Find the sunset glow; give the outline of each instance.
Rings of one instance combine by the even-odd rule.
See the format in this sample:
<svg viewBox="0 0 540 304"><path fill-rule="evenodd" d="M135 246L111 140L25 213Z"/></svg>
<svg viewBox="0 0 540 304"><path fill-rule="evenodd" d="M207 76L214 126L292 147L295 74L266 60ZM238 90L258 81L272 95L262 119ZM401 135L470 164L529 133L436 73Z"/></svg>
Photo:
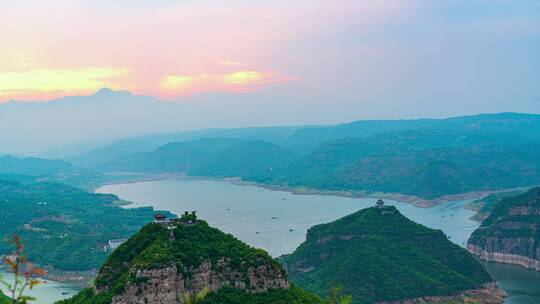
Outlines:
<svg viewBox="0 0 540 304"><path fill-rule="evenodd" d="M127 70L118 68L89 67L91 68L71 69L60 70L50 69L37 69L24 72L0 72L0 96L17 97L23 98L29 94L37 94L41 93L45 95L57 93L68 94L75 94L87 92L92 92L100 88L105 87L118 88L117 82L128 74Z"/></svg>
<svg viewBox="0 0 540 304"><path fill-rule="evenodd" d="M238 71L224 74L198 74L190 76L178 75L170 75L163 78L160 83L161 89L167 92L171 95L187 95L207 91L213 91L248 92L267 85L292 81L299 79L291 77L280 75L280 73L273 71Z"/></svg>
<svg viewBox="0 0 540 304"><path fill-rule="evenodd" d="M238 94L280 91L284 94L282 100L301 100L329 105L340 100L349 105L384 102L393 106L399 101L412 100L426 104L433 100L445 100L444 106L452 106L456 100L484 100L486 104L499 104L522 94L527 95L528 103L534 102L537 79L540 26L537 1L496 1L490 6L480 5L481 1L365 0L361 1L341 0L253 1L249 0L145 1L80 1L76 0L24 1L2 0L0 24L0 103L14 99L44 101L63 96L91 94L103 86L172 101L184 101L197 94L217 92Z"/></svg>

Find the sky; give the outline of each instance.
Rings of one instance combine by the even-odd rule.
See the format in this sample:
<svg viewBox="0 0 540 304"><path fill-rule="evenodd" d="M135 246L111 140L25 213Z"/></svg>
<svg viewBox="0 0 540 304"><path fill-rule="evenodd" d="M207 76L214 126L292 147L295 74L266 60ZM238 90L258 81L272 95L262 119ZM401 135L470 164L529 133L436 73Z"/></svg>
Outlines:
<svg viewBox="0 0 540 304"><path fill-rule="evenodd" d="M540 113L540 0L233 0L116 0L58 0L40 1L0 0L0 103L12 100L48 101L62 96L89 95L103 87L155 97L168 102L209 104L222 111L224 103L233 102L257 112L253 117L269 115L291 119L275 119L276 123L293 121L295 117L298 123L335 122L364 118L438 117L485 112L510 111ZM228 119L238 118L229 112Z"/></svg>

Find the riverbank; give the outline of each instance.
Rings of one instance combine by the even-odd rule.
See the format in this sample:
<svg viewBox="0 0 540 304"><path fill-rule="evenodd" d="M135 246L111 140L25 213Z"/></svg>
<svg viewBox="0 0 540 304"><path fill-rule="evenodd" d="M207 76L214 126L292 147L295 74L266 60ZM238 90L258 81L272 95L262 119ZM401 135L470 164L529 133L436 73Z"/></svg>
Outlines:
<svg viewBox="0 0 540 304"><path fill-rule="evenodd" d="M397 301L381 302L375 304L419 304L423 303L438 304L464 304L471 303L494 304L503 304L508 294L495 283L486 283L482 288L464 291L457 295L447 296L433 296L411 299L406 299Z"/></svg>
<svg viewBox="0 0 540 304"><path fill-rule="evenodd" d="M473 254L481 259L489 262L493 262L520 266L527 269L538 271L540 271L540 261L524 256L513 254L504 253L498 252L490 252L483 249L479 247L474 245L468 244L467 249Z"/></svg>
<svg viewBox="0 0 540 304"><path fill-rule="evenodd" d="M273 185L253 182L243 181L237 178L224 178L219 180L227 181L237 185L255 186L267 189L273 191L279 191L291 193L295 195L313 195L332 196L349 198L376 199L385 199L407 203L408 203L420 208L427 208L450 202L477 199L487 196L498 191L481 191L442 196L434 199L428 199L417 196L398 193L391 193L371 191L336 190L324 190L306 187L294 187L278 185Z"/></svg>
<svg viewBox="0 0 540 304"><path fill-rule="evenodd" d="M81 289L91 286L92 281L94 280L97 275L97 270L77 271L67 271L51 268L47 268L47 273L44 277L44 279L54 281L60 283L65 283L73 285Z"/></svg>
<svg viewBox="0 0 540 304"><path fill-rule="evenodd" d="M274 191L287 192L296 195L313 195L332 196L350 198L375 199L385 199L409 203L420 208L427 208L454 201L473 200L478 200L493 194L515 191L523 188L476 191L457 194L446 195L431 199L421 197L407 194L382 192L365 190L364 191L344 190L326 190L307 187L295 187L280 185L275 185L257 182L245 181L238 177L228 177L224 178L204 176L193 176L182 173L152 173L120 172L111 174L115 179L104 183L96 187L91 191L103 186L122 184L129 184L143 182L183 179L208 180L223 181L238 185L255 186ZM470 209L477 212L480 210L475 210L471 205Z"/></svg>

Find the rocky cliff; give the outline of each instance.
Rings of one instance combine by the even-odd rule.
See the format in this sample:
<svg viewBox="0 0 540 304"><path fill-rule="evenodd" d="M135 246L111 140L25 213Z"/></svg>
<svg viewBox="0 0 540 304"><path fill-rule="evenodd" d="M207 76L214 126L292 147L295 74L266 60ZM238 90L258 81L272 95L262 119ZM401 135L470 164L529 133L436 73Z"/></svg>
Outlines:
<svg viewBox="0 0 540 304"><path fill-rule="evenodd" d="M226 286L230 286L254 293L262 293L272 289L290 289L290 283L280 270L273 267L263 266L251 267L244 273L233 269L222 259L215 267L211 262L206 261L200 266L185 273L179 272L176 266L172 266L164 268L137 270L134 275L135 279L127 284L124 291L120 294L113 297L112 304L179 303L184 303L185 294L195 295L204 289L215 292Z"/></svg>
<svg viewBox="0 0 540 304"><path fill-rule="evenodd" d="M478 256L484 260L517 265L534 270L540 271L540 188L533 188L526 193L505 199L496 204L490 216L485 219L480 228L475 231L470 238L467 246L470 252Z"/></svg>
<svg viewBox="0 0 540 304"><path fill-rule="evenodd" d="M200 303L250 303L253 297L266 303L273 303L277 300L282 301L276 303L319 303L320 299L292 286L280 264L263 251L249 246L229 235L209 226L206 222L196 219L192 214L176 220L149 224L111 254L107 262L102 266L93 288L85 290L63 304L180 304L187 303L186 297L195 297L202 291L208 294L208 301Z"/></svg>

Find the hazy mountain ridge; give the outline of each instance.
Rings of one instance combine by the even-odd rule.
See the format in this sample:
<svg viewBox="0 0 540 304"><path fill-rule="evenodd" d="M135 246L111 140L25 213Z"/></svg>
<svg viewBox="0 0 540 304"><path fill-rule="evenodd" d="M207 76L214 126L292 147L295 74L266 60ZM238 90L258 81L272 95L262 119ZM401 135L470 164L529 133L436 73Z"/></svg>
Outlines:
<svg viewBox="0 0 540 304"><path fill-rule="evenodd" d="M113 91L109 89L103 89L90 96L69 96L46 102L11 102L0 104L0 145L3 153L33 155L38 154L58 146L69 145L85 142L106 142L119 138L149 133L150 130L163 132L179 130L179 119L184 113L184 106L176 103L165 103L151 97L134 95L126 91ZM31 125L27 122L37 122Z"/></svg>
<svg viewBox="0 0 540 304"><path fill-rule="evenodd" d="M249 181L264 182L274 186L301 187L333 191L375 191L406 194L431 199L447 195L479 191L490 191L530 186L540 184L540 140L535 132L531 132L516 136L508 131L492 130L488 128L472 129L468 128L462 129L445 128L391 131L360 138L339 139L324 143L308 155L299 157L285 147L262 141L249 141L241 139L206 139L168 144L150 152L129 154L112 161L100 169L107 170L155 172L171 172L220 177L240 177ZM234 145L242 145L242 153L233 157L225 152ZM231 145L215 145L220 141ZM189 146L189 154L184 151ZM259 146L267 146L267 150ZM271 150L277 151L272 155Z"/></svg>
<svg viewBox="0 0 540 304"><path fill-rule="evenodd" d="M113 142L100 148L93 149L87 152L77 155L64 158L74 164L79 166L91 168L98 168L116 160L123 156L140 152L146 152L155 150L164 145L170 143L195 141L199 139L225 138L243 140L262 140L277 144L284 142L298 127L294 126L281 126L277 127L246 128L224 129L208 129L166 134L160 134L148 135L124 139Z"/></svg>
<svg viewBox="0 0 540 304"><path fill-rule="evenodd" d="M62 160L52 160L36 158L34 157L20 158L7 155L5 156L0 156L0 173L7 174L32 175L61 174L71 174L81 170L73 166L69 162Z"/></svg>
<svg viewBox="0 0 540 304"><path fill-rule="evenodd" d="M296 131L288 140L287 145L292 149L299 152L308 153L316 148L325 142L351 137L354 138L361 138L381 133L406 130L441 129L470 130L491 130L495 131L506 132L515 136L522 136L525 134L535 139L540 139L540 115L534 114L508 113L500 113L498 114L483 114L466 116L443 119L420 119L398 120L373 120L359 121L332 126L308 128L303 128Z"/></svg>

